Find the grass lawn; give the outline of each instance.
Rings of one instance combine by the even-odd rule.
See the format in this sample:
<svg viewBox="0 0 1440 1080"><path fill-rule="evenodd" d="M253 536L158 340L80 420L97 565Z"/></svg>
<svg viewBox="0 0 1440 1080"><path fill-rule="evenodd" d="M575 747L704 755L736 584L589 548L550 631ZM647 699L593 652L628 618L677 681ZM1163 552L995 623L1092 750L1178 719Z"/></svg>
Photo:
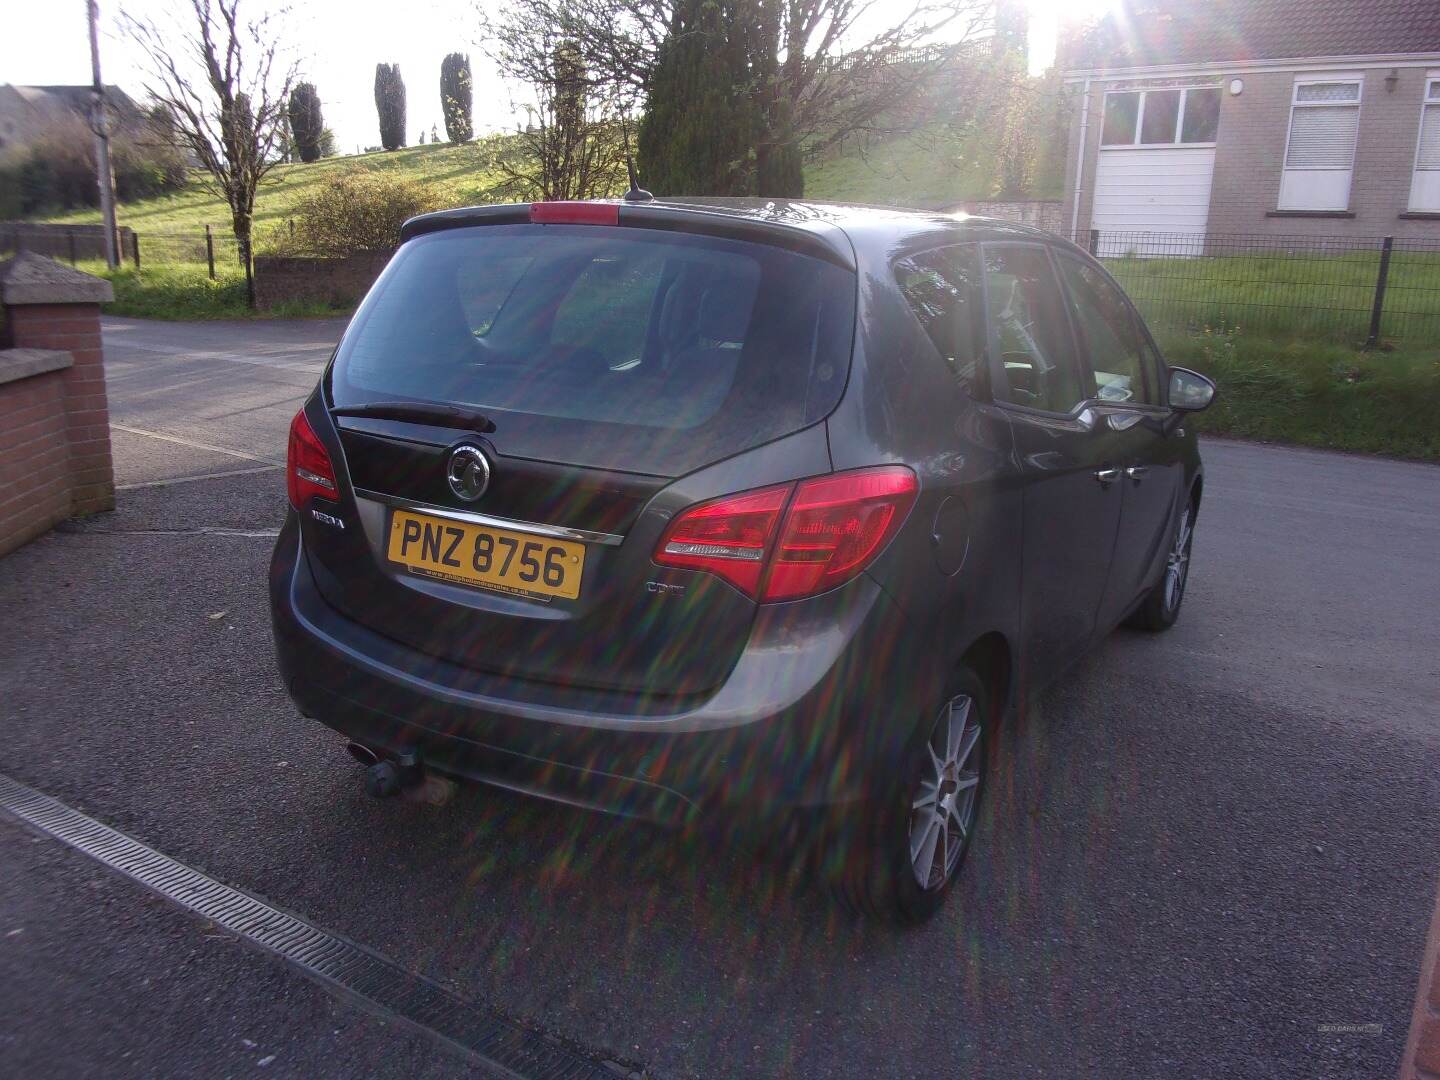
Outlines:
<svg viewBox="0 0 1440 1080"><path fill-rule="evenodd" d="M217 265L217 280L210 280L205 264L143 265L141 269L126 264L112 272L101 262L79 262L78 269L110 279L116 299L105 307L105 313L125 317L185 320L328 316L344 312L311 302L295 302L279 305L265 312L254 312L247 306L243 271Z"/></svg>
<svg viewBox="0 0 1440 1080"><path fill-rule="evenodd" d="M1168 362L1207 373L1220 387L1217 403L1195 419L1199 430L1259 440L1440 461L1440 342L1434 340L1389 350L1364 351L1333 341L1273 338L1247 331L1190 333L1156 330Z"/></svg>
<svg viewBox="0 0 1440 1080"><path fill-rule="evenodd" d="M1102 260L1153 325L1196 330L1240 327L1244 331L1281 339L1309 338L1362 344L1367 337L1379 263L1379 249L1329 257L1262 253L1240 257L1156 258L1106 258ZM1381 330L1384 340L1408 346L1440 342L1440 251L1415 251L1397 245L1390 264Z"/></svg>

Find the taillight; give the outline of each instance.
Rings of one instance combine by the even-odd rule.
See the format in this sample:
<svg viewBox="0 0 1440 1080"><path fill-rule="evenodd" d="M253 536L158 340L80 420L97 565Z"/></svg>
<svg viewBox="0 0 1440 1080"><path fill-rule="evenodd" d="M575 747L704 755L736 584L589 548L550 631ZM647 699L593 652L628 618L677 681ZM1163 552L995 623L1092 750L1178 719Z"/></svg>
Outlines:
<svg viewBox="0 0 1440 1080"><path fill-rule="evenodd" d="M302 509L314 495L335 500L337 488L334 470L328 454L311 427L302 408L293 419L289 434L287 460L287 490L291 505L298 510Z"/></svg>
<svg viewBox="0 0 1440 1080"><path fill-rule="evenodd" d="M760 602L794 600L828 591L854 578L883 550L902 525L919 492L914 472L903 466L884 466L842 473L731 496L694 506L677 517L660 541L652 558L660 564L701 570L718 575Z"/></svg>
<svg viewBox="0 0 1440 1080"><path fill-rule="evenodd" d="M787 484L723 498L691 507L677 517L662 537L653 557L658 564L700 570L719 576L752 597L757 596L765 558L781 514L794 485Z"/></svg>
<svg viewBox="0 0 1440 1080"><path fill-rule="evenodd" d="M915 499L918 486L914 473L902 466L885 466L801 481L787 511L765 583L762 600L770 601L794 599L827 591L855 577L884 548L899 529Z"/></svg>
<svg viewBox="0 0 1440 1080"><path fill-rule="evenodd" d="M618 225L618 204L575 201L532 202L530 210L530 221L535 223Z"/></svg>

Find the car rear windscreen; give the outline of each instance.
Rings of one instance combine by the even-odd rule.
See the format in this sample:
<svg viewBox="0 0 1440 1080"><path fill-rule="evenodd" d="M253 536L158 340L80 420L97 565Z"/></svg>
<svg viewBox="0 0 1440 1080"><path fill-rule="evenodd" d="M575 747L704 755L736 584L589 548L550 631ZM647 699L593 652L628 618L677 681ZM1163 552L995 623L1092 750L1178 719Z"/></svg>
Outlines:
<svg viewBox="0 0 1440 1080"><path fill-rule="evenodd" d="M495 224L422 235L402 247L353 320L338 351L329 389L337 407L403 399L462 405L482 412L497 425L491 440L502 454L651 474L678 475L802 428L832 411L847 378L853 335L856 283L853 271L776 246L682 233L621 227Z"/></svg>

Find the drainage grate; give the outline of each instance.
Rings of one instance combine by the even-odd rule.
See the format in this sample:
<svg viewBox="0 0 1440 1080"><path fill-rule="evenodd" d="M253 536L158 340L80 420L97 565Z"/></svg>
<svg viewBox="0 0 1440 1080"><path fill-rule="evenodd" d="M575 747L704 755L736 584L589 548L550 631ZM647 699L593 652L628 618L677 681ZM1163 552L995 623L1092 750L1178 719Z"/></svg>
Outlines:
<svg viewBox="0 0 1440 1080"><path fill-rule="evenodd" d="M139 882L175 902L281 956L323 984L418 1027L489 1067L496 1075L524 1080L616 1080L616 1068L586 1058L548 1037L522 1027L490 1009L467 1003L430 980L409 972L381 956L222 883L0 773L0 808Z"/></svg>

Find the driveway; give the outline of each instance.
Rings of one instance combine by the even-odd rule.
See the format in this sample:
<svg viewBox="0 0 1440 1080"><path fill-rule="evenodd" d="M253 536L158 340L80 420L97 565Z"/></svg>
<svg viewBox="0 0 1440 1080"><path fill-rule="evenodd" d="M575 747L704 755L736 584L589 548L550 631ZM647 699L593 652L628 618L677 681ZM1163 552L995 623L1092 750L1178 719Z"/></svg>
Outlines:
<svg viewBox="0 0 1440 1080"><path fill-rule="evenodd" d="M1119 631L1011 724L975 854L948 904L929 925L905 931L849 921L777 857L757 859L748 847L700 848L663 832L472 789L444 808L368 800L337 736L295 716L273 669L264 582L271 535L283 516L286 426L339 335L335 321L187 325L105 321L120 509L58 532L0 561L0 713L8 774L222 880L266 897L468 997L655 1077L1382 1076L1398 1068L1440 865L1440 567L1440 468L1212 440L1203 447L1208 472L1186 612L1168 635ZM267 1074L302 1077L455 1075L465 1063L422 1034L330 996L283 965L82 856L0 815L0 1052L25 1075Z"/></svg>

